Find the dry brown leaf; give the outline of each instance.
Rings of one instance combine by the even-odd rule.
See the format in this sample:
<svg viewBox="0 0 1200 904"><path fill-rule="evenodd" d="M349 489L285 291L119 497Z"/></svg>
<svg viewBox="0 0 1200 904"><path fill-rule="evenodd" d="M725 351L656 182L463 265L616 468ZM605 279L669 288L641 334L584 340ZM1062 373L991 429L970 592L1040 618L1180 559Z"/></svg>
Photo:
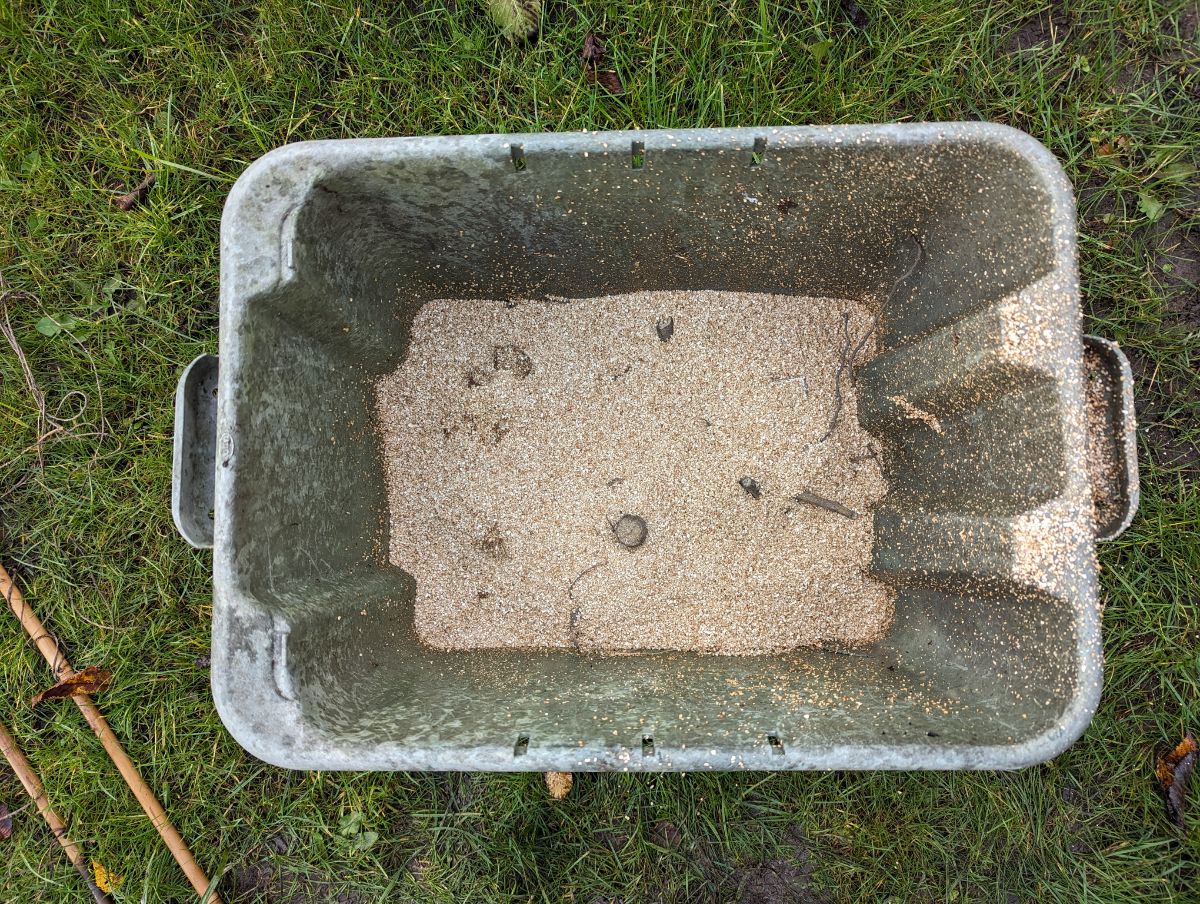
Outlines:
<svg viewBox="0 0 1200 904"><path fill-rule="evenodd" d="M111 671L94 666L89 666L55 685L39 693L32 698L31 705L35 707L45 700L50 699L59 699L82 694L92 695L101 692L107 688L111 681Z"/></svg>
<svg viewBox="0 0 1200 904"><path fill-rule="evenodd" d="M1168 813L1178 826L1184 827L1185 798L1188 782L1196 766L1199 754L1192 752L1184 757L1176 767L1173 782L1167 790L1167 807Z"/></svg>
<svg viewBox="0 0 1200 904"><path fill-rule="evenodd" d="M617 73L612 70L603 70L599 71L592 69L587 69L585 72L587 80L589 84L599 84L611 93L617 95L623 94L624 89L623 85Z"/></svg>
<svg viewBox="0 0 1200 904"><path fill-rule="evenodd" d="M606 54L606 48L599 38L590 29L585 37L580 57L583 64L585 77L588 84L599 84L611 93L617 95L622 94L624 90L623 83L615 71L597 69Z"/></svg>
<svg viewBox="0 0 1200 904"><path fill-rule="evenodd" d="M1091 139L1095 144L1095 153L1099 156L1121 155L1127 153L1130 147L1130 140L1128 136L1121 135L1101 140L1097 138Z"/></svg>
<svg viewBox="0 0 1200 904"><path fill-rule="evenodd" d="M123 882L123 877L112 872L97 860L92 860L91 863L96 886L102 891L106 893L112 893L119 889Z"/></svg>
<svg viewBox="0 0 1200 904"><path fill-rule="evenodd" d="M581 60L586 65L594 66L600 62L604 57L606 49L601 40L597 37L593 31L589 30L585 36L581 52Z"/></svg>
<svg viewBox="0 0 1200 904"><path fill-rule="evenodd" d="M1193 736L1189 731L1180 743L1167 755L1159 757L1156 773L1165 788L1172 783L1175 768L1189 753L1195 753L1200 750Z"/></svg>
<svg viewBox="0 0 1200 904"><path fill-rule="evenodd" d="M573 774L569 772L546 772L544 775L546 785L552 799L557 800L561 800L565 798L571 790L573 783Z"/></svg>
<svg viewBox="0 0 1200 904"><path fill-rule="evenodd" d="M1179 744L1167 755L1159 757L1155 771L1164 792L1168 816L1182 828L1187 785L1200 755L1200 748L1190 731Z"/></svg>
<svg viewBox="0 0 1200 904"><path fill-rule="evenodd" d="M616 72L611 70L604 70L597 73L597 81L612 94L617 95L623 94L624 88L622 81Z"/></svg>
<svg viewBox="0 0 1200 904"><path fill-rule="evenodd" d="M0 802L0 840L9 839L13 833L13 823L11 814L6 805Z"/></svg>

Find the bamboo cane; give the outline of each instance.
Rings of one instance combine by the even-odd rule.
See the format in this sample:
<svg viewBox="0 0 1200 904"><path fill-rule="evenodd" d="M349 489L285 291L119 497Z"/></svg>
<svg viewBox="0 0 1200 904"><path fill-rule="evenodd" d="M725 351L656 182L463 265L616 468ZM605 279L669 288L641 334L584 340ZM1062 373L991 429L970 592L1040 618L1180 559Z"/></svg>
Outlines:
<svg viewBox="0 0 1200 904"><path fill-rule="evenodd" d="M111 900L97 885L88 871L87 865L78 846L68 835L66 826L50 805L39 777L4 724L0 722L0 749L70 861L85 883L96 904L111 904Z"/></svg>
<svg viewBox="0 0 1200 904"><path fill-rule="evenodd" d="M196 892L206 904L222 904L215 892L209 893L210 883L183 840L168 818L160 803L122 747L103 715L87 695L81 694L72 698L92 729ZM53 637L34 613L6 570L0 564L0 589L13 613L50 666L58 682L69 678L75 673Z"/></svg>

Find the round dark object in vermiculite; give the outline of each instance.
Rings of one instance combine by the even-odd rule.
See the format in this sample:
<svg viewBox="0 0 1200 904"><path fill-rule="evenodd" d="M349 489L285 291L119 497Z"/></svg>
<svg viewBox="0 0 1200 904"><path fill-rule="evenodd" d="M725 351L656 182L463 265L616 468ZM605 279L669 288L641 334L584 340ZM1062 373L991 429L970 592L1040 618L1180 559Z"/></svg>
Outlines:
<svg viewBox="0 0 1200 904"><path fill-rule="evenodd" d="M658 338L665 343L673 337L674 325L673 317L666 317L657 319L656 326L656 331Z"/></svg>
<svg viewBox="0 0 1200 904"><path fill-rule="evenodd" d="M744 476L739 480L739 484L743 490L755 500L760 499L762 494L760 486L752 477Z"/></svg>
<svg viewBox="0 0 1200 904"><path fill-rule="evenodd" d="M633 549L642 545L648 537L648 526L644 519L637 515L625 514L613 526L614 535L619 543L629 549Z"/></svg>
<svg viewBox="0 0 1200 904"><path fill-rule="evenodd" d="M522 348L514 345L502 345L494 347L493 358L494 367L496 371L506 370L511 372L516 376L522 378L529 376L533 368L531 358Z"/></svg>

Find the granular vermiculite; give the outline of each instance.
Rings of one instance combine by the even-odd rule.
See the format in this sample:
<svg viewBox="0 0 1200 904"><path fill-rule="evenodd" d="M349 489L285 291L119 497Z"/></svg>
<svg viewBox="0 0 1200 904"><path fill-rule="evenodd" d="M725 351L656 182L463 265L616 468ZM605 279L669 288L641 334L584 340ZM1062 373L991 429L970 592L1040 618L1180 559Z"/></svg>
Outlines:
<svg viewBox="0 0 1200 904"><path fill-rule="evenodd" d="M572 300L441 300L427 303L414 318L409 351L398 370L378 381L377 413L389 489L391 560L417 578L415 625L423 641L437 648L546 647L599 651L670 649L753 655L816 645L855 646L877 639L888 629L893 607L891 589L868 576L872 537L870 509L887 491L874 442L856 423L853 369L842 361L874 323L867 307L849 300L702 291L672 291ZM807 492L859 513L856 519L794 499ZM865 342L858 363L874 354L873 336ZM842 407L833 432L827 434L839 393Z"/></svg>

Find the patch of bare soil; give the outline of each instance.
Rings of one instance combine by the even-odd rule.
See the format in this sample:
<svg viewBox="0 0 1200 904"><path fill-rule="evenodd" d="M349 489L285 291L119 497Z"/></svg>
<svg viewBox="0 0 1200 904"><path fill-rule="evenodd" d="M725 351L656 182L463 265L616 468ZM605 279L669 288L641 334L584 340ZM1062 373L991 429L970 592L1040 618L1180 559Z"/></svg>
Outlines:
<svg viewBox="0 0 1200 904"><path fill-rule="evenodd" d="M1156 262L1160 280L1167 292L1167 304L1171 313L1185 329L1200 329L1200 229L1188 228L1174 231L1164 237L1155 253Z"/></svg>
<svg viewBox="0 0 1200 904"><path fill-rule="evenodd" d="M811 878L813 869L808 838L797 825L787 829L784 839L791 850L788 857L764 860L735 872L730 878L730 883L737 894L736 900L745 904L829 904L834 900L824 892L813 888Z"/></svg>
<svg viewBox="0 0 1200 904"><path fill-rule="evenodd" d="M1052 45L1064 43L1070 35L1073 24L1065 3L1054 4L1049 10L1041 11L1017 27L1008 37L1003 47L1004 53L1011 53L1029 49L1043 45Z"/></svg>
<svg viewBox="0 0 1200 904"><path fill-rule="evenodd" d="M356 892L335 892L335 886L326 880L304 873L287 869L265 861L259 861L234 868L227 876L221 891L223 898L230 904L330 904L367 904L369 897Z"/></svg>

